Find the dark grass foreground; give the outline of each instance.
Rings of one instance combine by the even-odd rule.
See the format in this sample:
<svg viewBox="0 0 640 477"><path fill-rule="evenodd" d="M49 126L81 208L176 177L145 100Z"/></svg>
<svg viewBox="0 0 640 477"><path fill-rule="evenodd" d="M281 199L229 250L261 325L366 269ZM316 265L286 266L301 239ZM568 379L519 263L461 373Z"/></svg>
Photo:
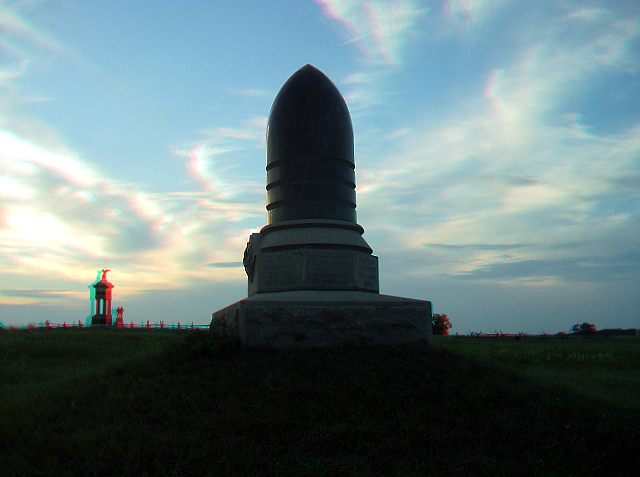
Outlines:
<svg viewBox="0 0 640 477"><path fill-rule="evenodd" d="M3 405L0 414L0 475L166 476L258 476L262 475L303 476L414 476L534 475L557 476L634 476L640 462L638 406L629 408L584 398L577 393L532 381L474 354L440 340L431 350L420 347L364 349L238 352L234 344L205 332L111 331L74 330L0 333L0 393Z"/></svg>

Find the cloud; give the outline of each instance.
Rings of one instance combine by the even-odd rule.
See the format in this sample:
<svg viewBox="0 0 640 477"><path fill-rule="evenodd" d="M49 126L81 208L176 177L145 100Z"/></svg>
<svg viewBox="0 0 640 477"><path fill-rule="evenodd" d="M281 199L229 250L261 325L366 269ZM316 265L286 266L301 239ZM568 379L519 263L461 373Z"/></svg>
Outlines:
<svg viewBox="0 0 640 477"><path fill-rule="evenodd" d="M510 4L515 3L508 0L445 0L443 3L443 8L446 18L455 25L459 27L464 27L475 26L484 23L494 16L499 10Z"/></svg>
<svg viewBox="0 0 640 477"><path fill-rule="evenodd" d="M356 121L359 222L367 228L365 238L381 257L381 279L425 293L425 283L455 281L452 304L464 290L517 285L597 290L608 280L621 289L637 283L640 189L640 119L632 104L636 96L638 17L607 1L576 9L571 2L556 2L543 9L532 3L451 0L429 11L416 1L316 1L331 23L339 26L343 49L358 53L348 74L338 79ZM0 21L9 30L2 46L9 60L0 69L1 104L0 115L0 290L0 304L29 304L30 310L50 305L87 308L88 288L98 268L108 268L119 299L144 311L150 298L181 311L187 295L189 306L201 305L204 317L216 308L208 299L227 305L232 288L247 279L240 261L248 236L264 223L264 138L267 117L250 115L238 123L220 122L200 129L197 141L171 140L174 158L194 180L180 183L175 190L161 191L127 180L122 171L104 170L62 138L62 133L28 116L24 105L43 97L27 89L26 74L66 48L14 13ZM257 86L249 89L226 89L231 94L253 98L272 96ZM454 93L437 89L449 82L460 87ZM410 89L411 103L393 96ZM630 113L622 114L618 105L627 105Z"/></svg>
<svg viewBox="0 0 640 477"><path fill-rule="evenodd" d="M326 16L342 25L346 29L347 38L344 44L355 44L364 54L368 63L373 65L384 64L396 65L402 61L402 51L418 20L424 11L417 6L416 2L409 0L400 0L386 1L382 0L362 2L355 0L315 0Z"/></svg>
<svg viewBox="0 0 640 477"><path fill-rule="evenodd" d="M14 305L37 304L44 306L52 305L57 306L71 302L78 302L78 300L83 298L88 299L89 294L77 291L61 289L2 289L0 292L0 305Z"/></svg>
<svg viewBox="0 0 640 477"><path fill-rule="evenodd" d="M508 250L530 246L529 244L473 244L457 245L447 244L427 243L423 246L430 248L455 249L462 249L485 250L493 250L497 251L502 250Z"/></svg>
<svg viewBox="0 0 640 477"><path fill-rule="evenodd" d="M242 262L237 261L239 262L223 262L211 263L204 265L206 266L216 268L238 268L243 267L243 266Z"/></svg>
<svg viewBox="0 0 640 477"><path fill-rule="evenodd" d="M385 101L386 94L381 87L385 82L385 78L389 75L388 71L377 69L367 69L359 72L349 74L341 83L345 85L346 93L344 97L352 114L358 115L359 112L369 108L382 105Z"/></svg>
<svg viewBox="0 0 640 477"><path fill-rule="evenodd" d="M3 265L0 280L2 288L13 289L10 285L22 276L28 276L34 285L40 284L76 283L77 288L67 290L68 296L84 302L86 283L92 279L96 268L110 268L117 279L119 297L125 297L137 293L142 284L160 289L174 289L186 287L194 281L232 279L244 272L229 269L213 272L205 263L223 262L236 258L243 248L249 230L240 218L259 214L259 207L240 196L234 200L221 193L218 198L204 191L185 193L143 193L138 185L121 182L96 171L91 164L72 155L53 152L8 132L0 132L0 182L9 186L2 189L3 205L0 209L0 261ZM44 293L31 295L5 294L4 304L29 303L50 303L53 297Z"/></svg>
<svg viewBox="0 0 640 477"><path fill-rule="evenodd" d="M640 148L640 118L637 113L613 131L600 131L581 121L582 110L568 110L569 104L589 107L588 102L566 100L610 93L604 80L610 76L636 74L638 61L633 49L638 37L637 19L610 11L574 17L563 14L548 18L546 29L521 32L530 41L509 52L487 77L458 102L451 104L451 113L417 126L394 140L395 149L384 148L384 155L370 155L365 170L358 170L358 215L370 235L384 229L387 251L403 262L403 273L514 281L548 276L560 281L601 280L621 276L630 270L617 262L614 254L638 248L634 235L640 233L640 195L637 188ZM597 268L578 265L585 262L598 264ZM373 142L369 147L372 152L381 144ZM632 80L623 84L632 89ZM566 37L568 27L574 31Z"/></svg>
<svg viewBox="0 0 640 477"><path fill-rule="evenodd" d="M264 179L259 182L255 178L247 179L246 169L241 162L234 160L233 153L250 149L263 149L265 144L266 117L253 116L244 120L239 128L227 127L216 127L200 131L207 138L196 142L172 148L173 153L177 156L187 159L187 169L197 182L202 190L209 192L220 200L227 200L240 194L246 197L256 194L263 194L262 184Z"/></svg>
<svg viewBox="0 0 640 477"><path fill-rule="evenodd" d="M490 264L471 271L454 274L452 278L470 280L489 280L503 282L522 280L533 281L552 281L556 280L574 282L606 282L624 280L638 280L640 276L640 256L636 253L626 253L624 254L615 254L611 257L602 258L598 256L551 260L524 260Z"/></svg>
<svg viewBox="0 0 640 477"><path fill-rule="evenodd" d="M314 0L321 8L324 15L342 28L340 35L346 39L342 44L355 46L362 54L357 71L348 75L343 82L350 87L344 96L351 111L356 112L385 102L387 98L381 87L389 73L402 65L406 47L417 35L419 30L418 23L427 10L418 6L417 2L410 0L379 0L364 2L353 0Z"/></svg>
<svg viewBox="0 0 640 477"><path fill-rule="evenodd" d="M268 98L272 97L272 93L269 92L265 90L259 89L246 89L239 91L239 95L240 94L244 96L255 98Z"/></svg>
<svg viewBox="0 0 640 477"><path fill-rule="evenodd" d="M628 73L637 71L640 62L634 53L634 40L637 36L640 28L634 18L614 18L604 14L595 18L583 17L577 20L574 16L553 19L548 26L536 35L538 41L523 52L520 61L506 69L500 68L494 70L485 88L485 95L490 101L495 111L502 115L506 123L516 126L540 119L578 91L585 89L585 82L592 80L594 75L601 75L614 72ZM576 135L588 135L588 130L575 129ZM573 116L573 121L580 116Z"/></svg>
<svg viewBox="0 0 640 477"><path fill-rule="evenodd" d="M194 191L147 192L146 186L121 180L111 171L103 170L68 146L55 129L25 114L23 105L37 97L22 87L24 77L42 55L40 49L65 58L74 55L22 18L16 9L3 9L0 15L0 26L6 34L3 48L10 53L8 64L0 69L0 85L4 93L0 118L0 288L14 291L0 295L1 304L85 306L88 298L87 284L94 278L96 269L111 268L119 299L136 296L144 286L159 290L184 289L201 282L234 281L243 278L244 270L227 266L209 267L207 263L230 263L241 255L251 229L264 221L264 174L240 160L248 149L264 148L266 117L250 116L236 127L211 127L202 130L203 140L174 147L174 151L197 182ZM19 292L20 287L36 290L62 290L57 294L44 291L31 293ZM257 90L239 92L253 97L263 93ZM257 180L247 170L256 171Z"/></svg>
<svg viewBox="0 0 640 477"><path fill-rule="evenodd" d="M47 35L29 22L19 14L16 10L11 8L6 1L0 1L0 28L6 35L3 45L6 47L9 43L12 36L24 39L39 46L58 53L63 53L65 49L61 46L60 42ZM13 49L14 53L17 50Z"/></svg>
<svg viewBox="0 0 640 477"><path fill-rule="evenodd" d="M0 48L9 53L11 57L19 62L18 74L27 69L35 58L41 56L42 52L72 60L76 63L87 66L86 62L71 49L58 39L44 31L44 29L32 23L27 19L27 15L38 9L45 2L11 2L4 0L0 0L0 32L4 33L0 41ZM0 83L5 77L8 70L0 71Z"/></svg>
<svg viewBox="0 0 640 477"><path fill-rule="evenodd" d="M275 96L274 93L260 88L252 88L240 89L228 87L218 87L222 90L233 94L250 98L258 98L262 99L267 98L272 98Z"/></svg>

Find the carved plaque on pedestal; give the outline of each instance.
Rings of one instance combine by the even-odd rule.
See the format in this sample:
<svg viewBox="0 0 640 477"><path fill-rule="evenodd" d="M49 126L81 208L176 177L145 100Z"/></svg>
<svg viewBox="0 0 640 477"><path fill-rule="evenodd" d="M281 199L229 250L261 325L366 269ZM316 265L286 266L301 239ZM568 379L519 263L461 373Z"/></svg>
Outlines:
<svg viewBox="0 0 640 477"><path fill-rule="evenodd" d="M256 272L252 283L253 293L299 290L354 290L378 292L378 274L377 257L353 250L327 249L301 249L277 251L259 254L256 260Z"/></svg>

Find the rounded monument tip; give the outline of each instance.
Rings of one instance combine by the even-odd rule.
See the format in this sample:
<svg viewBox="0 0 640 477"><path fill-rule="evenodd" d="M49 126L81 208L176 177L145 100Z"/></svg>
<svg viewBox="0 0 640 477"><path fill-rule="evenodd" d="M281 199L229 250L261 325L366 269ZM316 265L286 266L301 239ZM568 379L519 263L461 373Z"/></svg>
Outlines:
<svg viewBox="0 0 640 477"><path fill-rule="evenodd" d="M354 154L353 132L350 114L345 101L337 88L326 75L312 65L307 64L295 72L284 84L275 98L269 117L267 129L267 224L288 220L313 219L326 219L356 221Z"/></svg>

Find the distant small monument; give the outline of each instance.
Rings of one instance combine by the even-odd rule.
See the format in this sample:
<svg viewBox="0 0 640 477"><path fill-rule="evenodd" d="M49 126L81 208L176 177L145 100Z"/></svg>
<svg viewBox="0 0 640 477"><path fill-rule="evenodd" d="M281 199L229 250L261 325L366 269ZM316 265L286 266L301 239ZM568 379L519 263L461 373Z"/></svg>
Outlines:
<svg viewBox="0 0 640 477"><path fill-rule="evenodd" d="M122 306L120 306L115 310L117 311L116 320L116 325L120 327L124 326L124 321L123 317L124 309Z"/></svg>
<svg viewBox="0 0 640 477"><path fill-rule="evenodd" d="M112 307L112 290L115 286L113 284L107 281L106 275L110 270L101 269L102 275L100 281L92 285L95 289L95 313L92 318L91 325L110 325L112 320L111 305Z"/></svg>
<svg viewBox="0 0 640 477"><path fill-rule="evenodd" d="M259 232L251 235L243 256L243 264L248 277L248 297L213 314L211 328L221 325L246 348L316 347L354 345L390 345L414 343L430 344L432 340L432 309L429 301L383 295L379 294L378 259L362 236L364 230L356 221L354 145L351 117L345 101L336 87L321 71L307 64L292 75L276 96L268 119L266 145L267 151L267 224Z"/></svg>

